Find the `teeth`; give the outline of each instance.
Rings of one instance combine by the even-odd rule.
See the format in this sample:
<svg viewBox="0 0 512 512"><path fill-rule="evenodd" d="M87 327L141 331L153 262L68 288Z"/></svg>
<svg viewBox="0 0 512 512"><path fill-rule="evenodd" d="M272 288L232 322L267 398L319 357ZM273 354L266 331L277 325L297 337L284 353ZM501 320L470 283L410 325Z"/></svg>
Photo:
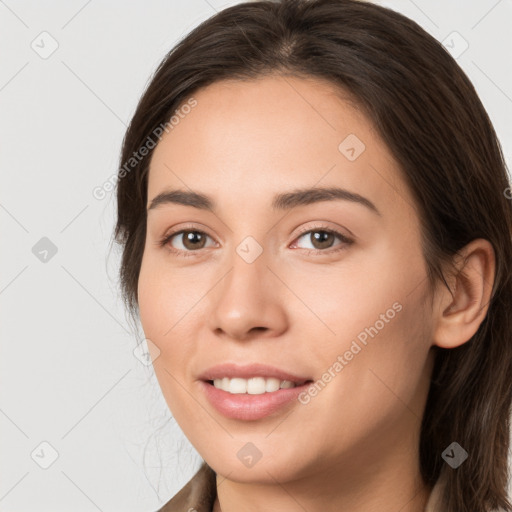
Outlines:
<svg viewBox="0 0 512 512"><path fill-rule="evenodd" d="M217 389L220 389L233 394L242 394L246 393L255 395L262 394L266 392L273 392L282 389L294 388L297 385L291 381L284 380L280 380L276 378L270 378L256 377L247 379L241 378L225 378L214 379L213 384Z"/></svg>
<svg viewBox="0 0 512 512"><path fill-rule="evenodd" d="M280 388L281 382L279 379L275 378L268 378L267 380L263 379L265 382L265 392L272 392L276 391ZM281 381L284 382L286 381Z"/></svg>

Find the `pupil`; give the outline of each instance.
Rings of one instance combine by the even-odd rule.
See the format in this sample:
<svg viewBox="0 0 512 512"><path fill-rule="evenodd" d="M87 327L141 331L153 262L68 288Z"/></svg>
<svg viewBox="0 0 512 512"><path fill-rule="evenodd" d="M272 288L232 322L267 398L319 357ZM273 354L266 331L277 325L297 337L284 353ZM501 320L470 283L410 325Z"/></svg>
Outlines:
<svg viewBox="0 0 512 512"><path fill-rule="evenodd" d="M194 248L193 245L197 245L197 241L201 242L201 234L197 232L187 232L186 235L186 241L185 245L186 247L188 243L192 244L192 248Z"/></svg>
<svg viewBox="0 0 512 512"><path fill-rule="evenodd" d="M325 243L328 242L333 235L333 234L330 233L325 231L317 231L319 232L314 232L312 233L314 237L315 241L320 243L321 248L329 247L329 243Z"/></svg>

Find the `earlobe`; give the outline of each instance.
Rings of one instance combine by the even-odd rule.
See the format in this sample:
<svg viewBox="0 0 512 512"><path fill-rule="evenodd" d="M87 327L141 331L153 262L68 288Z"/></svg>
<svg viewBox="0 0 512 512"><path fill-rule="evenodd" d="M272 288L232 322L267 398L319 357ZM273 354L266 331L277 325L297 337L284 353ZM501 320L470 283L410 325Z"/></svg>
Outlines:
<svg viewBox="0 0 512 512"><path fill-rule="evenodd" d="M439 286L438 306L435 310L433 344L443 348L454 348L461 345L470 340L477 331L487 314L495 275L495 255L491 243L484 239L475 239L459 251L454 261L456 272L449 281L451 292L444 286Z"/></svg>

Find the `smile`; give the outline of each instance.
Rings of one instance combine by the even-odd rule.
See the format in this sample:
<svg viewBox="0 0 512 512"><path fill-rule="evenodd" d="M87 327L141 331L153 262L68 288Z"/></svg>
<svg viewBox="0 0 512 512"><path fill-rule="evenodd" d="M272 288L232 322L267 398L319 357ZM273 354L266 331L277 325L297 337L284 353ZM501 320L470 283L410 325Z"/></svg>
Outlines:
<svg viewBox="0 0 512 512"><path fill-rule="evenodd" d="M249 379L241 378L232 378L224 377L222 378L217 378L212 381L208 381L216 388L232 394L247 394L256 395L278 391L280 389L289 389L304 384L304 382L295 382L288 380L282 380L275 378L254 377Z"/></svg>

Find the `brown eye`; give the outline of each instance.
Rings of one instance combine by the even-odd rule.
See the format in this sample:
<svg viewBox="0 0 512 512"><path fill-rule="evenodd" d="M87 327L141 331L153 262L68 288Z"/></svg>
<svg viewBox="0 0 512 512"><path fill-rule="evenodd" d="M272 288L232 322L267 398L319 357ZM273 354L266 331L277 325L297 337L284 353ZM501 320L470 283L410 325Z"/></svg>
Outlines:
<svg viewBox="0 0 512 512"><path fill-rule="evenodd" d="M173 253L181 255L191 255L199 250L204 248L208 237L213 241L209 235L202 231L188 229L190 230L181 230L164 237L158 244L163 247L166 246ZM215 245L214 241L210 246Z"/></svg>
<svg viewBox="0 0 512 512"><path fill-rule="evenodd" d="M324 253L333 252L327 250L336 247L336 250L342 249L350 245L353 241L342 234L336 231L329 229L317 228L308 230L302 233L297 239L299 242L302 238L310 242L310 247L300 247L298 242L296 244L299 248L308 249L313 252L317 251L320 253ZM335 242L337 238L341 242L337 244Z"/></svg>
<svg viewBox="0 0 512 512"><path fill-rule="evenodd" d="M311 231L310 234L310 240L312 241L314 248L319 249L323 249L331 247L334 240L335 240L335 236L331 232L323 231Z"/></svg>
<svg viewBox="0 0 512 512"><path fill-rule="evenodd" d="M207 235L199 231L183 231L178 234L182 234L182 243L184 247L188 250L194 250L203 248L205 245Z"/></svg>

